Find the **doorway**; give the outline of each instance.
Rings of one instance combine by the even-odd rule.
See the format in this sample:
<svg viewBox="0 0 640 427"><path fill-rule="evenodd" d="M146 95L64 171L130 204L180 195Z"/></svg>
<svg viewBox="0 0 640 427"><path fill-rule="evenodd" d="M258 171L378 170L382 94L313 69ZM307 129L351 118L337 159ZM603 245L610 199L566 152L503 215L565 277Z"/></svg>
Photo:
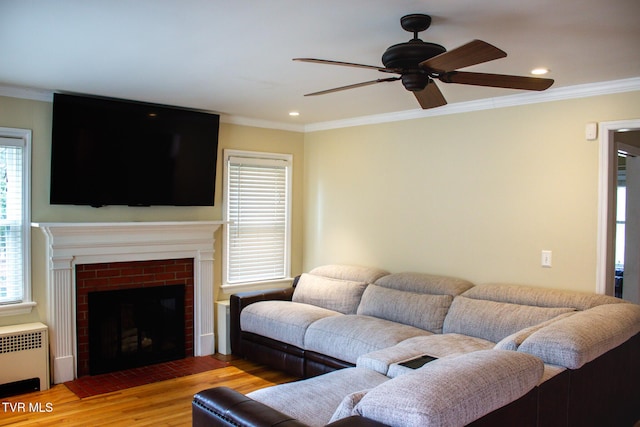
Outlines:
<svg viewBox="0 0 640 427"><path fill-rule="evenodd" d="M597 292L609 295L614 295L635 303L640 303L640 274L639 270L640 258L640 119L627 121L605 122L600 124L600 163L598 236Z"/></svg>

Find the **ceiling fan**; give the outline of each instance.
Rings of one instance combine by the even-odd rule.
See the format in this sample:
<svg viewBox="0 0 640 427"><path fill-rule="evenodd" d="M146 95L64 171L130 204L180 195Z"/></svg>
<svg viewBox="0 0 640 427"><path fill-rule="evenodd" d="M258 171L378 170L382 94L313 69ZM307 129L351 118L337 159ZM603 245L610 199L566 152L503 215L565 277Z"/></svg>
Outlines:
<svg viewBox="0 0 640 427"><path fill-rule="evenodd" d="M423 41L418 38L418 33L428 29L431 23L431 16L423 14L410 14L401 18L401 27L407 31L413 33L413 38L409 41L390 46L382 55L383 67L346 62L309 58L294 58L293 61L299 61L370 69L392 74L400 74L396 76L377 79L307 94L304 96L315 96L380 83L401 80L405 88L413 93L423 109L439 107L447 103L443 95L435 83L436 78L440 82L504 88L542 91L554 84L552 79L497 74L456 71L459 69L505 57L506 53L500 49L482 40L475 40L449 51L440 45Z"/></svg>

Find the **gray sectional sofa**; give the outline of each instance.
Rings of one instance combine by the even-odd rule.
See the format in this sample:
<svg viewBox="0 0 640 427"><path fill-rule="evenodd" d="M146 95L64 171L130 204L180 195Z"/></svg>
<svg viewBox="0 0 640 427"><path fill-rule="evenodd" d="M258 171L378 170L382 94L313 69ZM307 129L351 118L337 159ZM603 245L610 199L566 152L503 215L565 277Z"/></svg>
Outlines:
<svg viewBox="0 0 640 427"><path fill-rule="evenodd" d="M244 397L230 389L216 388L199 392L193 401L194 425L287 425L381 425L404 426L510 425L529 426L632 426L640 417L640 306L602 295L502 284L476 286L463 279L416 273L389 273L381 269L355 266L326 265L301 275L291 289L237 294L231 298L232 346L233 353L278 368L304 379L300 381L259 390ZM410 366L422 358L429 361L421 366Z"/></svg>

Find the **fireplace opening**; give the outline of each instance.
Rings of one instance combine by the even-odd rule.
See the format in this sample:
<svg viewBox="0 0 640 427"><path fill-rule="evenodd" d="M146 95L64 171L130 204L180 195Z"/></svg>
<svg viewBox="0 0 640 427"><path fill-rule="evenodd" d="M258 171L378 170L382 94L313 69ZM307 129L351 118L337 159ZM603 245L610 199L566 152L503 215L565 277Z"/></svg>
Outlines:
<svg viewBox="0 0 640 427"><path fill-rule="evenodd" d="M92 375L185 358L185 285L170 285L119 290L92 292L88 293L89 315L89 370Z"/></svg>

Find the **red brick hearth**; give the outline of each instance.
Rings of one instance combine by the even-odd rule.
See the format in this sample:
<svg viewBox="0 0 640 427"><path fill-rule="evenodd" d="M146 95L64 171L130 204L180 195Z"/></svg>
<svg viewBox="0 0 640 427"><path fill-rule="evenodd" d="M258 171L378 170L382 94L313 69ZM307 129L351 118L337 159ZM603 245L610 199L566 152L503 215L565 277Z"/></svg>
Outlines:
<svg viewBox="0 0 640 427"><path fill-rule="evenodd" d="M77 367L77 377L89 374L88 304L88 296L89 292L129 289L145 287L164 286L185 284L185 354L192 357L194 353L194 308L194 260L190 258L146 261L120 262L76 265L76 317L78 362Z"/></svg>

